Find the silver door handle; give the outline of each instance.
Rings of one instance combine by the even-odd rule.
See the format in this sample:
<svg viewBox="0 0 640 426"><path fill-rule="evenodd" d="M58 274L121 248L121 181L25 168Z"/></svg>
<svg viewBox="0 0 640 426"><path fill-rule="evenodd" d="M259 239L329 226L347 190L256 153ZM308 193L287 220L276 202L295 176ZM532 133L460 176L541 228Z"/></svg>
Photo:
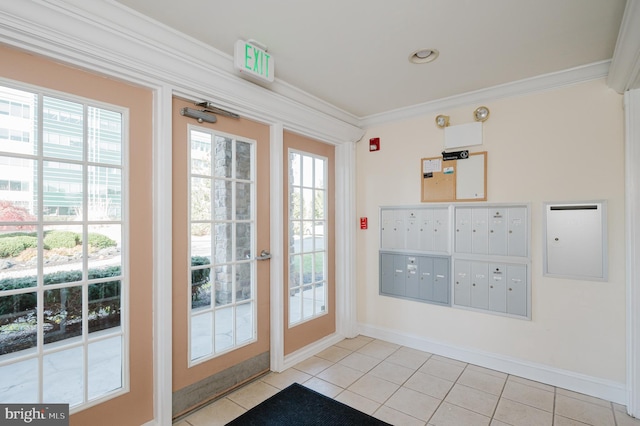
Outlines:
<svg viewBox="0 0 640 426"><path fill-rule="evenodd" d="M269 251L266 250L262 250L259 257L258 255L256 258L256 260L266 260L271 259L272 256Z"/></svg>

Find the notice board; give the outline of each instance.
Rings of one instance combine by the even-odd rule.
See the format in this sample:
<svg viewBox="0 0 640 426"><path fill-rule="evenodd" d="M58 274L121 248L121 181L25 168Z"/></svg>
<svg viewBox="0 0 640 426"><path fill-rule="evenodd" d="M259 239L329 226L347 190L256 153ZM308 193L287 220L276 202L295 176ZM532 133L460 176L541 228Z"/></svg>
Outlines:
<svg viewBox="0 0 640 426"><path fill-rule="evenodd" d="M487 201L487 151L484 152L470 153L468 158L444 161L442 157L421 158L421 202L480 201Z"/></svg>

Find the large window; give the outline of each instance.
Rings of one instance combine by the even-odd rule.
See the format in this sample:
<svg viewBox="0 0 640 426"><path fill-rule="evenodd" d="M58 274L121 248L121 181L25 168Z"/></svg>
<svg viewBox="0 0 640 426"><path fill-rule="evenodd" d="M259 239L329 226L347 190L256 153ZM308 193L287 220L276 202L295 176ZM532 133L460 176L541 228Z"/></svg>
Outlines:
<svg viewBox="0 0 640 426"><path fill-rule="evenodd" d="M85 99L28 88L14 88L0 85L0 378L0 403L68 403L73 411L115 396L128 389L127 339L126 208L125 186L126 178L126 110Z"/></svg>
<svg viewBox="0 0 640 426"><path fill-rule="evenodd" d="M326 236L327 224L327 159L311 154L290 150L288 167L289 173L289 264L288 288L289 292L289 325L292 326L325 314L327 310L327 240Z"/></svg>
<svg viewBox="0 0 640 426"><path fill-rule="evenodd" d="M190 271L189 292L191 301L190 330L190 359L194 364L228 352L256 340L256 257L254 252L256 227L255 178L255 142L189 125L190 157Z"/></svg>

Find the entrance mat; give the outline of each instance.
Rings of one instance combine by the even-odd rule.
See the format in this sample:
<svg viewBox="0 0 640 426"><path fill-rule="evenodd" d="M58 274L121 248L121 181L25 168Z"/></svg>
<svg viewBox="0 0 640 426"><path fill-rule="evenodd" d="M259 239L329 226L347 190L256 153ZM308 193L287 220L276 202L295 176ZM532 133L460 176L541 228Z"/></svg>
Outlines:
<svg viewBox="0 0 640 426"><path fill-rule="evenodd" d="M232 426L283 425L308 426L331 426L335 425L346 426L363 426L367 425L376 426L389 426L389 424L332 399L297 383L294 383L227 424Z"/></svg>

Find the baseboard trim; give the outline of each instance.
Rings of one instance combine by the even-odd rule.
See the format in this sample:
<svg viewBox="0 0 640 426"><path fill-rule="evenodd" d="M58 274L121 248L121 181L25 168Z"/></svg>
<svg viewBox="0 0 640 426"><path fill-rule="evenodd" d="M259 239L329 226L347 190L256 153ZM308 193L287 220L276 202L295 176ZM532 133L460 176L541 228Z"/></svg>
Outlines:
<svg viewBox="0 0 640 426"><path fill-rule="evenodd" d="M622 405L626 405L626 388L625 384L552 367L494 353L480 351L452 345L396 330L373 325L359 323L359 332L363 335L454 359L529 379L614 402Z"/></svg>
<svg viewBox="0 0 640 426"><path fill-rule="evenodd" d="M342 334L335 333L306 346L290 354L285 355L282 371L292 367L297 364L313 356L339 342L345 338Z"/></svg>

